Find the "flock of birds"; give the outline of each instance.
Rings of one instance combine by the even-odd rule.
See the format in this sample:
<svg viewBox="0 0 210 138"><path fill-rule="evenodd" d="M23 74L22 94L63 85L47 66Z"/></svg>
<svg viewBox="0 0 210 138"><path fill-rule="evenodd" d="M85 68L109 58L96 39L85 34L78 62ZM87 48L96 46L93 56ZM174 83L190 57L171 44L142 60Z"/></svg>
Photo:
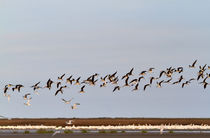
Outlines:
<svg viewBox="0 0 210 138"><path fill-rule="evenodd" d="M177 68L171 67L164 69L166 70L161 70L157 76L150 76L148 82L147 81L148 75L146 74L152 74L155 69L156 68L150 68L147 70L141 71L138 75L138 77L133 78L133 76L134 68L133 68L122 76L121 77L117 75L117 71L113 73L103 76L99 76L98 72L90 76L86 79L81 81L81 77L75 78L72 75L68 77L64 74L58 77L57 80L53 80L49 79L46 83L46 85L42 86L40 85L40 81L35 84L31 86L30 86L37 95L39 95L39 90L41 89L45 89L52 90L52 87L57 88L57 89L54 94L55 96L63 94L65 89L70 88L70 86L77 85L80 87L80 91L77 92L81 93L85 93L86 92L85 88L88 86L97 86L97 85L101 88L105 87L108 85L114 86L112 92L116 92L120 90L125 87L130 87L132 91L136 91L140 90L140 83L142 86L143 91L145 91L150 87L155 84L157 88L160 88L165 84L179 85L183 88L190 84L193 80L198 82L198 84L202 85L205 90L209 84L210 85L207 81L210 77L210 73L207 72L210 70L210 66L206 64L202 66L198 66L197 64L197 60L195 60L192 64L187 67L191 69L195 68L199 68L196 76L192 78L186 80L183 75L182 73L184 72L184 67L175 67ZM10 96L9 92L21 92L22 88L26 86L19 84L16 85L12 84L7 84L4 88L4 96L8 97L8 101L10 100ZM63 98L61 100L66 104L70 104L71 109L76 109L80 103L72 103L73 98L67 100ZM30 106L31 104L30 102L32 98L31 93L27 93L23 95L23 99L26 101L23 105ZM179 75L179 78L174 80L173 76L175 74ZM143 84L141 83L143 79L147 83ZM120 80L122 83L122 85L120 85Z"/></svg>

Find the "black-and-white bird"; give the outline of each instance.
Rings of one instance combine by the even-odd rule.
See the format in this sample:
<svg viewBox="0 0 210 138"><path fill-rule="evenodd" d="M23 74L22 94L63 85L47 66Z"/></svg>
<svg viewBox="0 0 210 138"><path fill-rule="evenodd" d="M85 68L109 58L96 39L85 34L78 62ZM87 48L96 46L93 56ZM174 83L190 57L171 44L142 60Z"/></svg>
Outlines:
<svg viewBox="0 0 210 138"><path fill-rule="evenodd" d="M136 91L140 88L137 87L139 87L139 83L137 83L132 91Z"/></svg>
<svg viewBox="0 0 210 138"><path fill-rule="evenodd" d="M62 98L62 101L64 101L64 103L69 104L70 104L70 103L73 99L72 97L70 100L66 100Z"/></svg>
<svg viewBox="0 0 210 138"><path fill-rule="evenodd" d="M78 92L81 93L85 93L84 89L85 87L85 85L84 85L80 88L82 89Z"/></svg>
<svg viewBox="0 0 210 138"><path fill-rule="evenodd" d="M114 93L117 89L119 91L120 90L120 86L115 86L113 90Z"/></svg>
<svg viewBox="0 0 210 138"><path fill-rule="evenodd" d="M58 80L63 80L63 77L66 75L64 74L62 75L59 77L58 76Z"/></svg>
<svg viewBox="0 0 210 138"><path fill-rule="evenodd" d="M189 65L190 68L195 68L195 63L196 65L197 61L196 59L192 64L193 65Z"/></svg>
<svg viewBox="0 0 210 138"><path fill-rule="evenodd" d="M143 89L145 91L147 87L151 87L151 84L146 84Z"/></svg>

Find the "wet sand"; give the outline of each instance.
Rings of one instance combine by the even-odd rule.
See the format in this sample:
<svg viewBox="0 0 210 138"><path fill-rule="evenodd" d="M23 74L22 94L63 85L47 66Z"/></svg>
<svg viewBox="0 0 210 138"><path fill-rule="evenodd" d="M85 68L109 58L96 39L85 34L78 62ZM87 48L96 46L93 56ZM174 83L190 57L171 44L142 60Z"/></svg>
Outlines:
<svg viewBox="0 0 210 138"><path fill-rule="evenodd" d="M209 138L210 136L210 134L162 134L164 135L156 134L136 134L127 133L123 134L58 134L54 136L53 137L56 138L90 138L132 138L130 137L135 138ZM52 138L52 134L0 134L0 138Z"/></svg>

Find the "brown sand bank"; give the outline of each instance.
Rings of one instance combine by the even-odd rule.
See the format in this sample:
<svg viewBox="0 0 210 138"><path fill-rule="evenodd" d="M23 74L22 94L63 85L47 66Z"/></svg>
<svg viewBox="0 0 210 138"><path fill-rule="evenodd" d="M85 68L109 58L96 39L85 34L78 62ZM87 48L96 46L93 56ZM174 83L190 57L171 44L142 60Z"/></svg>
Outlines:
<svg viewBox="0 0 210 138"><path fill-rule="evenodd" d="M11 120L4 119L0 119L0 126L17 125L35 125L62 126L66 126L66 121L71 120L73 120L73 125L78 126L92 126L111 125L115 126L120 125L137 125L141 124L142 125L149 124L153 125L170 124L180 124L184 125L191 124L199 125L204 124L210 125L210 119L205 119L191 118L185 119L187 118L81 118L61 118L49 119L45 118L41 119L19 119L15 118Z"/></svg>

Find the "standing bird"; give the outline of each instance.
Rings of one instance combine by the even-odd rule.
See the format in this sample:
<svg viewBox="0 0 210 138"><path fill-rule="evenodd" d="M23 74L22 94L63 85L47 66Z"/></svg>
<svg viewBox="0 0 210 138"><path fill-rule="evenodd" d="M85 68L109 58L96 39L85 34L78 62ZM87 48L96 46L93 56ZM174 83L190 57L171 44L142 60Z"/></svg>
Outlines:
<svg viewBox="0 0 210 138"><path fill-rule="evenodd" d="M73 124L73 120L69 120L67 121L66 122L67 125L72 125Z"/></svg>

